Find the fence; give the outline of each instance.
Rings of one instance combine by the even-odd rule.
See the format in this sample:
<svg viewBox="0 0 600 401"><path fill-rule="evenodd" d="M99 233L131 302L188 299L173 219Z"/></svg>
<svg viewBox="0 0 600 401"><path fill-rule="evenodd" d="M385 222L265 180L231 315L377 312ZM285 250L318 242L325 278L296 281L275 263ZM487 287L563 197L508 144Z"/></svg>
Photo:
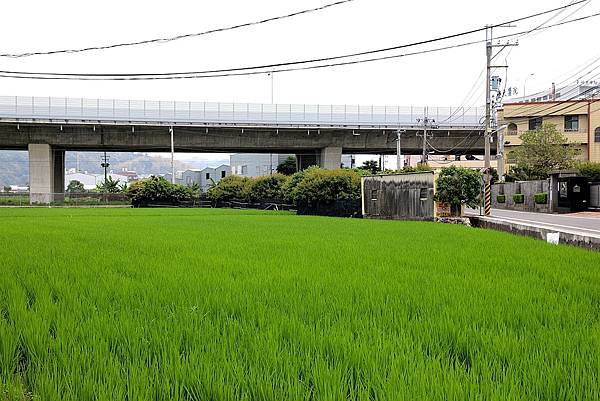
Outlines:
<svg viewBox="0 0 600 401"><path fill-rule="evenodd" d="M365 218L398 219L423 220L434 220L434 172L429 172L417 173L366 177L362 177L362 198L363 214Z"/></svg>
<svg viewBox="0 0 600 401"><path fill-rule="evenodd" d="M0 96L0 120L24 120L98 122L121 122L191 124L198 123L267 124L296 125L360 125L383 126L416 125L426 112L424 107L336 105L225 103L99 99L42 97ZM441 125L478 126L486 111L480 107L459 108L445 107L427 107L427 115Z"/></svg>
<svg viewBox="0 0 600 401"><path fill-rule="evenodd" d="M125 194L119 193L115 194L107 193L95 193L91 192L89 193L0 193L0 206L54 206L77 207L89 207L130 205L130 200Z"/></svg>

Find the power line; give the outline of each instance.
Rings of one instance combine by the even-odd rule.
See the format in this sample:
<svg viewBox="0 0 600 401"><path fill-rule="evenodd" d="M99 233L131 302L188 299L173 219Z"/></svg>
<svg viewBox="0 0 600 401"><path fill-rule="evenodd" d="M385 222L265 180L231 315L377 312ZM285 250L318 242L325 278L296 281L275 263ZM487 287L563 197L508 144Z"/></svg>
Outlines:
<svg viewBox="0 0 600 401"><path fill-rule="evenodd" d="M324 68L346 65L350 65L422 54L462 47L485 42L484 40L479 40L432 49L403 54L377 57L373 58L310 66L294 67L300 65L317 63L374 54L432 43L467 35L485 30L485 27L459 33L402 45L330 57L255 66L212 70L185 72L151 73L116 73L108 74L37 72L11 71L0 71L0 77L17 78L75 80L147 80L170 79L207 78L264 74L270 72L284 72ZM588 0L580 0L579 2L570 4L562 7L534 14L491 26L496 27L532 18L575 5ZM539 29L540 30L595 17L600 13L594 14L547 26ZM524 33L520 32L499 37L497 39L513 37Z"/></svg>
<svg viewBox="0 0 600 401"><path fill-rule="evenodd" d="M340 0L338 1L313 8L299 11L283 15L264 19L256 21L239 24L227 27L217 28L197 33L193 33L183 34L171 37L149 39L145 40L112 44L99 46L93 46L81 48L69 49L63 49L47 51L38 51L18 53L8 53L0 54L0 57L15 58L20 58L43 55L50 55L70 53L77 53L112 49L116 48L143 45L155 43L166 43L182 39L197 37L234 30L281 20L319 11L354 1L355 0Z"/></svg>

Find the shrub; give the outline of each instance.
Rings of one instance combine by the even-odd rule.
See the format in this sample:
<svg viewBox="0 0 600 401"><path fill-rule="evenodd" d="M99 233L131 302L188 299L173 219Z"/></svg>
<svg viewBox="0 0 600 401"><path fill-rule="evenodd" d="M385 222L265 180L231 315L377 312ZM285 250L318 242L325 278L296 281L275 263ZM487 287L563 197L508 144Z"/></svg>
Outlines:
<svg viewBox="0 0 600 401"><path fill-rule="evenodd" d="M436 181L436 193L434 197L435 201L440 202L450 203L453 214L457 214L462 208L462 204L471 207L477 207L480 201L481 181L481 172L474 170L453 166L442 169Z"/></svg>
<svg viewBox="0 0 600 401"><path fill-rule="evenodd" d="M285 184L282 189L282 197L284 201L291 203L295 203L296 195L296 190L298 186L304 179L307 171L317 168L319 167L310 167L306 170L297 172L298 173L293 174L291 178Z"/></svg>
<svg viewBox="0 0 600 401"><path fill-rule="evenodd" d="M548 193L536 193L534 196L534 200L536 204L547 204L548 202Z"/></svg>
<svg viewBox="0 0 600 401"><path fill-rule="evenodd" d="M500 203L504 204L506 200L506 196L503 194L498 194L496 198L497 202Z"/></svg>
<svg viewBox="0 0 600 401"><path fill-rule="evenodd" d="M515 204L523 204L524 202L524 195L522 194L513 194L513 200Z"/></svg>
<svg viewBox="0 0 600 401"><path fill-rule="evenodd" d="M193 195L192 189L184 186L170 183L165 178L153 176L150 178L138 181L130 185L126 192L131 201L134 206L139 206L153 201L158 202L176 203L185 200L191 199Z"/></svg>
<svg viewBox="0 0 600 401"><path fill-rule="evenodd" d="M271 175L248 180L245 190L245 198L251 201L265 199L278 199L282 198L282 190L290 179L290 178L282 174L277 173Z"/></svg>
<svg viewBox="0 0 600 401"><path fill-rule="evenodd" d="M360 177L356 172L346 169L330 170L326 170L316 167L312 167L299 174L300 176L295 175L285 189L292 192L286 195L296 203L300 202L313 205L333 202L337 200L341 200L360 199L361 194Z"/></svg>
<svg viewBox="0 0 600 401"><path fill-rule="evenodd" d="M235 199L245 199L247 195L247 189L250 179L234 175L230 175L223 178L215 185L210 188L207 193L209 198L214 201L229 201Z"/></svg>

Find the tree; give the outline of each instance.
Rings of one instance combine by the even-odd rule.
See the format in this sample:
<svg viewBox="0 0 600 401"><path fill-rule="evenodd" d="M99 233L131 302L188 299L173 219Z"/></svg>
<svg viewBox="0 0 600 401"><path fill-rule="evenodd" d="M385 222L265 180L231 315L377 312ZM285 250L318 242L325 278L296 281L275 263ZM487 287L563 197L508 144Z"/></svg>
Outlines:
<svg viewBox="0 0 600 401"><path fill-rule="evenodd" d="M11 187L9 186L5 186L7 185L3 186L4 193L5 192L7 193L11 191Z"/></svg>
<svg viewBox="0 0 600 401"><path fill-rule="evenodd" d="M436 181L436 192L434 199L439 202L449 203L451 206L451 211L453 215L458 215L463 205L471 207L477 207L480 203L480 196L482 181L481 172L474 170L453 166L442 169Z"/></svg>
<svg viewBox="0 0 600 401"><path fill-rule="evenodd" d="M246 190L246 198L251 201L267 199L282 199L282 190L290 179L290 177L278 173L270 175L256 178L249 181Z"/></svg>
<svg viewBox="0 0 600 401"><path fill-rule="evenodd" d="M527 168L519 166L511 166L505 176L505 182L527 181L532 174Z"/></svg>
<svg viewBox="0 0 600 401"><path fill-rule="evenodd" d="M378 165L378 162L374 160L367 160L369 161L365 161L361 167L362 169L367 170L371 172L371 174L376 174L381 171Z"/></svg>
<svg viewBox="0 0 600 401"><path fill-rule="evenodd" d="M101 182L100 184L97 184L96 189L98 192L109 193L119 193L124 191L128 188L126 183L120 184L120 180L113 180L111 176L108 176L106 180Z"/></svg>
<svg viewBox="0 0 600 401"><path fill-rule="evenodd" d="M153 176L147 179L137 181L127 188L126 192L131 201L133 206L141 206L146 205L151 202L157 202L175 204L182 201L192 199L194 194L191 188L181 185L171 183L163 177Z"/></svg>
<svg viewBox="0 0 600 401"><path fill-rule="evenodd" d="M81 193L85 192L84 184L77 180L71 180L68 185L66 191L68 193Z"/></svg>
<svg viewBox="0 0 600 401"><path fill-rule="evenodd" d="M576 167L579 171L580 175L587 177L589 177L590 181L595 182L600 182L600 162L593 162L587 161L579 163Z"/></svg>
<svg viewBox="0 0 600 401"><path fill-rule="evenodd" d="M277 172L284 175L292 175L297 172L296 165L296 160L295 158L290 156L277 166Z"/></svg>
<svg viewBox="0 0 600 401"><path fill-rule="evenodd" d="M574 159L578 152L576 148L569 144L566 136L559 132L554 124L545 123L538 129L525 132L519 136L523 143L511 153L517 162L517 166L523 171L529 174L528 179L543 179L547 178L550 171L560 169L564 169L572 167L574 163Z"/></svg>
<svg viewBox="0 0 600 401"><path fill-rule="evenodd" d="M249 178L242 177L235 175L230 175L223 178L215 185L210 188L207 193L209 198L215 201L228 201L236 199L244 199L246 192L246 188L249 182Z"/></svg>

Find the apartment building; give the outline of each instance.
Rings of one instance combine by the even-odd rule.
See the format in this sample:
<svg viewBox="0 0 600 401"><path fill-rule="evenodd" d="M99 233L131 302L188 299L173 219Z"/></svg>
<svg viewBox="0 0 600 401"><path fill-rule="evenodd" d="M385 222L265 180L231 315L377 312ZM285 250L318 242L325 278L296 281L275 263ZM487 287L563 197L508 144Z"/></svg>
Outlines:
<svg viewBox="0 0 600 401"><path fill-rule="evenodd" d="M580 150L580 159L600 162L600 94L598 84L579 84L581 85L549 90L545 93L539 93L526 98L516 99L504 104L498 115L499 126L506 126L504 138L505 142L505 159L509 164L513 161L510 157L511 150L513 150L522 143L518 136L524 132L535 129L546 123L554 124L558 130L566 136L568 143L572 144Z"/></svg>

